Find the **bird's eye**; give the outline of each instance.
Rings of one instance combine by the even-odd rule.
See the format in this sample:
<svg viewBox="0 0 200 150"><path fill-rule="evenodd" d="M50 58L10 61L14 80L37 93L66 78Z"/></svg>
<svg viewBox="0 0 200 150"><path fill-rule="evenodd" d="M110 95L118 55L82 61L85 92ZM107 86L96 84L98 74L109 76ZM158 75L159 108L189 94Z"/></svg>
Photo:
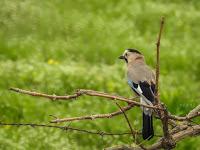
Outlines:
<svg viewBox="0 0 200 150"><path fill-rule="evenodd" d="M126 57L129 55L126 53L125 56Z"/></svg>

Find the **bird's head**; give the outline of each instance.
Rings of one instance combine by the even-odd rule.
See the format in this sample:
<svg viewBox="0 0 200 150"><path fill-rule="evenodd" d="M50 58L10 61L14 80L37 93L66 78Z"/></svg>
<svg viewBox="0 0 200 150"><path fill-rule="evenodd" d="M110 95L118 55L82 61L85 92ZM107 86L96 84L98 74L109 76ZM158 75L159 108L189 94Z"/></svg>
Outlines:
<svg viewBox="0 0 200 150"><path fill-rule="evenodd" d="M136 60L142 61L140 60L144 61L144 57L138 50L134 49L126 49L123 54L124 55L119 56L119 59L121 59L125 60L126 63L133 62L138 61Z"/></svg>

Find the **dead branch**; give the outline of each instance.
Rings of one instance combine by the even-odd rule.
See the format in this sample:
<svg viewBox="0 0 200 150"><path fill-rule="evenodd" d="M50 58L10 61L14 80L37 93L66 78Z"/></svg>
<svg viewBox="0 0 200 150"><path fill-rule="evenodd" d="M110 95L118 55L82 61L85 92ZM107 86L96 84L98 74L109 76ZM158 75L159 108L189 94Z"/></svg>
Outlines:
<svg viewBox="0 0 200 150"><path fill-rule="evenodd" d="M161 104L162 108L164 108L164 113L160 115L162 116L161 120L163 127L163 138L161 144L162 142L162 147L165 149L170 150L168 149L173 149L176 145L176 144L172 136L169 132L170 132L169 129L168 125L169 121L168 112L165 106L163 105L165 104Z"/></svg>
<svg viewBox="0 0 200 150"><path fill-rule="evenodd" d="M163 108L162 112L160 109L158 112L158 116L159 114L162 124L163 128L163 132L162 147L165 149L170 149L174 148L176 144L175 143L172 137L169 133L168 123L169 123L168 113L167 109L163 103L161 104L160 100L159 91L159 82L160 66L160 42L163 29L164 25L164 17L162 17L161 20L160 24L160 28L158 38L156 45L156 84L155 93L156 99L155 97L156 103L157 105L161 107L159 108Z"/></svg>
<svg viewBox="0 0 200 150"><path fill-rule="evenodd" d="M174 144L179 141L183 139L183 138L200 135L200 125L196 125L184 124L182 125L177 125L169 132L168 133L171 137L172 140L171 146L176 146L172 144ZM186 116L182 117L177 116L173 115L168 115L168 118L171 119L181 121L189 121L194 118L199 117L200 115L199 116L200 105L197 106L189 112ZM165 137L163 137L158 140L158 141L148 148L146 149L151 150L155 150L163 148L170 149L170 145L169 144L166 148L165 146L167 146L163 144L163 142Z"/></svg>
<svg viewBox="0 0 200 150"><path fill-rule="evenodd" d="M184 128L182 128L182 130L176 133L172 134L172 137L175 142L178 142L187 137L196 136L200 135L200 125L195 125L191 126L188 126ZM164 137L160 138L157 142L150 146L144 149L149 150L156 150L164 148L163 145L163 138ZM105 150L123 150L123 148L127 149L128 150L133 150L137 149L138 150L142 150L142 148L137 146L138 147L122 146L116 146L114 147L108 148ZM170 149L170 147L169 147L165 149Z"/></svg>
<svg viewBox="0 0 200 150"><path fill-rule="evenodd" d="M130 99L119 96L113 95L106 93L92 90L80 89L75 92L76 93L72 95L62 96L58 96L54 94L52 95L45 94L43 93L35 92L27 90L25 90L17 88L10 88L10 90L15 92L32 96L41 97L47 98L53 100L72 100L79 97L84 95L100 97L107 98L107 100L117 100L122 101L127 103L131 103L138 107L142 106L144 107L156 109L161 110L163 109L155 106L146 105L138 102L132 100L139 98L137 97Z"/></svg>
<svg viewBox="0 0 200 150"><path fill-rule="evenodd" d="M160 102L159 101L159 81L160 67L160 45L161 37L163 29L164 23L164 17L162 17L160 25L160 29L157 42L156 45L156 55L157 53L156 58L156 87L155 89L156 103Z"/></svg>
<svg viewBox="0 0 200 150"><path fill-rule="evenodd" d="M6 123L0 122L0 126L14 126L19 127L23 126L38 127L53 128L55 128L68 131L68 130L71 131L75 131L83 133L98 135L103 136L114 136L125 135L129 135L133 133L129 132L116 133L112 133L101 131L93 131L82 129L72 127L68 126L60 126L52 125L44 124L28 123Z"/></svg>
<svg viewBox="0 0 200 150"><path fill-rule="evenodd" d="M190 136L191 134L191 128L187 133L190 135L185 134L182 136L183 131L187 131L185 130L189 127L186 125L178 126L173 120L187 121L188 120L193 119L199 116L200 116L199 113L200 105L191 110L186 116L176 116L168 113L168 112L165 107L161 109L160 110L165 112L164 117L167 117L164 119L165 123L163 124L171 124L171 122L173 122L173 126L172 130L167 129L169 134L173 137L173 142L176 142L183 137ZM93 120L99 118L110 118L118 115L123 114L123 112L130 110L132 107L136 106L135 103L129 103L129 105L124 107L121 107L120 111L117 111L109 114L101 114L89 116L76 117L60 119L57 119L50 121L55 123L58 122L70 121L89 120ZM68 130L74 130L79 132L90 133L88 134L108 135L132 135L132 132L116 133L108 133L100 131L101 132L95 131L89 131L76 128L69 127L63 126L43 125L31 124L30 123L26 124L11 124L1 123L0 126L4 125L25 126L32 126L39 127L37 126L46 127L50 127ZM114 100L121 99L127 100L127 99L120 96L111 95L106 93L89 90L85 90L90 92L89 94L94 96L94 95L98 97L103 97ZM150 149L156 149L160 147L164 148L167 144L163 145L164 137L161 138L161 139L150 147ZM40 96L41 93L33 92L25 90L18 89L17 92L34 96ZM71 97L76 98L77 98L77 96L73 97L72 95L69 95L65 96L56 96L56 100L60 98L66 99L70 99ZM49 95L46 98L54 99L51 97L54 97L55 99L55 95ZM141 134L141 132L135 131L133 131L135 136L135 134ZM177 140L174 137L182 137ZM79 96L78 97L84 93L79 94L76 93L73 95L77 94ZM157 107L153 107L153 109L157 110ZM42 98L44 95L48 95L47 94L42 94ZM166 130L166 126L168 128L166 125L164 130ZM159 137L161 136L157 135L155 135ZM195 130L196 134L197 130ZM168 147L169 149L169 145L167 145ZM167 136L169 135L164 135ZM160 119L162 119L158 117Z"/></svg>
<svg viewBox="0 0 200 150"><path fill-rule="evenodd" d="M49 122L53 123L66 122L78 121L83 120L92 120L100 118L110 118L114 117L123 113L121 110L111 113L105 114L99 114L86 116L76 117L66 118L60 119L58 118ZM122 107L122 109L124 112L129 110L135 105L133 104L129 104L128 106L124 107Z"/></svg>
<svg viewBox="0 0 200 150"><path fill-rule="evenodd" d="M116 102L116 104L120 109L124 115L125 118L129 127L132 134L133 139L135 139L135 136L137 132L134 131L128 118L126 114L125 113L125 112L120 105Z"/></svg>
<svg viewBox="0 0 200 150"><path fill-rule="evenodd" d="M194 136L200 135L200 125L193 125L195 126L190 126L185 129L178 132L172 135L173 140L176 142L177 142L185 138L191 136L189 137ZM159 141L148 148L146 149L151 150L155 150L163 148L162 139L162 137Z"/></svg>
<svg viewBox="0 0 200 150"><path fill-rule="evenodd" d="M184 116L178 116L170 114L168 114L168 118L171 120L184 121L189 121L190 123L191 119L192 119L196 117L200 116L200 105L197 106L193 109L187 114Z"/></svg>

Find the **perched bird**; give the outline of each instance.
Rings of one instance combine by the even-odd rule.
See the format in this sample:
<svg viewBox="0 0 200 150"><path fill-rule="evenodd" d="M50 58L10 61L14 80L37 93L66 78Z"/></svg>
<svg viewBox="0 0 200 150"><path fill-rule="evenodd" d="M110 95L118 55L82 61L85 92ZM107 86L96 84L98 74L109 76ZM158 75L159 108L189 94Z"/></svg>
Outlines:
<svg viewBox="0 0 200 150"><path fill-rule="evenodd" d="M125 60L125 61L127 65L127 77L128 83L131 88L140 98L140 103L152 106L155 98L155 76L154 72L150 69L150 67L146 65L144 56L138 50L134 49L126 49L123 54L123 55L118 58L121 59ZM152 114L153 110L149 108L141 106L141 108L143 112L143 122L142 135L144 140L148 140L152 138L154 135Z"/></svg>

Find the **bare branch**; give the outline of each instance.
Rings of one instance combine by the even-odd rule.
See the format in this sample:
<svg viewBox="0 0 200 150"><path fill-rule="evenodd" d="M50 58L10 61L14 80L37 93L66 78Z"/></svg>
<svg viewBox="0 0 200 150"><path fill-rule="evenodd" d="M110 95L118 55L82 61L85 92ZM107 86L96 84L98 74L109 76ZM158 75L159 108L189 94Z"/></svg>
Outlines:
<svg viewBox="0 0 200 150"><path fill-rule="evenodd" d="M120 96L112 95L106 93L90 90L86 90L82 89L77 91L77 92L72 95L62 96L51 95L35 92L20 89L16 88L12 88L11 90L16 92L33 96L42 97L54 100L60 100L58 99L64 100L68 100L77 98L84 95L100 97L106 98L109 100L117 100L129 103L129 105L123 108L121 108L125 111L126 111L130 109L134 106L144 106L138 102L131 100L133 99L124 98ZM186 119L189 115L191 119L192 118L199 116L199 106L192 110L188 115L183 118L178 116L176 116L169 114L165 114L169 112L165 109L165 107L161 105L157 106L148 106L147 104L147 107L152 108L158 112L162 112L159 116L159 118L164 120L163 129L168 132L163 134L167 135L170 134L178 133L188 127L180 128L177 125L177 130L174 130L174 132L169 132L168 126L166 126L166 123L170 123L177 119L177 120L181 118L181 120ZM74 130L80 132L89 133L89 134L110 135L132 135L132 132L118 133L110 133L94 131L90 131L74 128L62 126L57 126L47 125L49 126L43 125L38 125L38 126L45 127L51 127L63 129L68 130ZM109 114L102 114L90 116L77 117L73 118L63 118L67 121L83 120L87 119L91 119L113 117L120 114L124 113L120 110ZM3 124L5 125L26 126L37 126L36 124ZM171 145L164 144L163 146L163 138L161 138L161 141L162 145L157 144L162 147L171 147L169 146ZM56 119L52 121L62 122L65 120L60 119ZM135 134L142 134L139 132L135 131ZM168 144L169 144L169 141L173 138L169 138L168 140ZM174 123L173 122L173 127L175 127ZM157 135L155 135L159 137L161 136ZM173 141L170 142L171 143L173 143ZM2 124L0 124L0 125L4 125Z"/></svg>
<svg viewBox="0 0 200 150"><path fill-rule="evenodd" d="M122 111L127 122L129 127L132 134L133 139L135 139L135 134L138 133L134 131L128 118L121 106L116 102L116 104L120 109Z"/></svg>
<svg viewBox="0 0 200 150"><path fill-rule="evenodd" d="M189 136L193 136L200 135L200 125L193 125L195 126L190 126L185 129L181 130L181 131L176 133L172 135L173 140L176 142L177 142ZM155 150L163 148L162 141L162 137L160 140L148 148L146 149L151 150Z"/></svg>
<svg viewBox="0 0 200 150"><path fill-rule="evenodd" d="M192 117L196 115L199 116L200 109L200 105L197 106L189 112L187 116L190 117Z"/></svg>
<svg viewBox="0 0 200 150"><path fill-rule="evenodd" d="M156 55L157 53L156 58L156 84L155 93L156 99L156 103L158 103L159 99L159 81L160 67L160 42L163 29L164 23L164 17L162 17L160 25L160 29L157 42L156 45L157 46L156 53L157 51Z"/></svg>
<svg viewBox="0 0 200 150"><path fill-rule="evenodd" d="M28 123L6 123L0 122L0 126L14 126L18 127L23 126L38 127L54 128L60 129L63 130L77 131L78 132L97 135L104 136L114 136L129 135L133 133L129 132L116 133L112 133L101 131L91 131L83 129L76 128L68 126L60 126L52 125L44 124Z"/></svg>
<svg viewBox="0 0 200 150"><path fill-rule="evenodd" d="M154 109L162 110L163 109L155 106L151 106L139 103L140 102L133 101L133 99L137 99L139 97L136 97L132 99L125 98L120 96L112 95L110 95L110 94L97 91L91 90L87 90L83 89L77 90L77 92L76 93L72 95L62 96L50 95L42 93L36 92L34 92L17 88L10 88L10 90L15 92L32 96L41 97L47 98L53 100L69 100L77 98L84 95L100 97L107 98L107 100L117 100L122 101L128 103L134 104L136 106L141 106Z"/></svg>
<svg viewBox="0 0 200 150"><path fill-rule="evenodd" d="M12 86L9 90L19 93L20 93L33 96L37 97L41 97L46 98L53 100L63 100L74 99L80 96L80 94L76 93L72 95L63 96L59 96L55 95L56 94L50 95L46 94L32 91L25 90L17 88L12 88Z"/></svg>
<svg viewBox="0 0 200 150"><path fill-rule="evenodd" d="M164 104L161 104L162 108L164 108L163 114L161 111L161 119L163 127L163 131L164 135L162 141L162 146L163 148L168 150L169 149L173 149L176 145L176 144L174 140L169 132L168 123L169 123L168 114L167 108L166 108Z"/></svg>
<svg viewBox="0 0 200 150"><path fill-rule="evenodd" d="M169 115L169 118L174 120L183 121L189 121L194 118L200 116L200 105L197 106L189 112L186 116L182 116L181 118L181 116Z"/></svg>
<svg viewBox="0 0 200 150"><path fill-rule="evenodd" d="M186 130L183 130L173 135L174 140L177 142L186 137L191 136L195 136L200 135L200 125L196 125L188 127Z"/></svg>
<svg viewBox="0 0 200 150"><path fill-rule="evenodd" d="M165 108L164 113L161 119L163 126L164 137L167 138L169 138L169 134L168 121L168 112L164 105L163 106L161 106Z"/></svg>
<svg viewBox="0 0 200 150"><path fill-rule="evenodd" d="M50 121L51 123L66 122L78 121L83 120L92 120L100 118L110 118L114 117L123 113L120 109L119 111L118 111L111 113L105 114L101 114L91 115L78 117L66 118L60 119L58 118L54 120ZM130 110L134 105L135 104L130 104L127 106L122 108L122 109L124 112Z"/></svg>
<svg viewBox="0 0 200 150"><path fill-rule="evenodd" d="M174 120L183 121L189 121L194 118L200 116L200 112L197 112L193 113L193 114L189 116L189 115L182 117L180 116L170 115L169 118Z"/></svg>
<svg viewBox="0 0 200 150"><path fill-rule="evenodd" d="M160 42L163 29L164 25L164 17L162 17L161 20L160 25L160 29L157 42L156 45L157 46L156 49L156 80L155 98L156 104L161 108L163 108L162 112L161 110L158 111L158 115L160 116L162 123L163 128L163 132L164 136L162 140L162 147L165 149L171 149L175 147L175 143L170 134L169 133L168 122L169 124L168 113L168 112L164 104L161 104L160 100L159 91L159 82L160 66Z"/></svg>
<svg viewBox="0 0 200 150"><path fill-rule="evenodd" d="M176 142L178 142L187 137L196 136L200 135L200 125L192 125L194 126L189 126L182 128L182 130L172 135L173 140ZM164 148L163 145L163 137L161 138L155 143L147 148L144 149L148 150L156 150ZM138 149L136 150L140 150L143 148L135 147L137 148L133 147L121 146L116 146L114 147L108 148L105 150L122 150L124 148L126 150L133 150ZM165 149L170 149L169 147Z"/></svg>

